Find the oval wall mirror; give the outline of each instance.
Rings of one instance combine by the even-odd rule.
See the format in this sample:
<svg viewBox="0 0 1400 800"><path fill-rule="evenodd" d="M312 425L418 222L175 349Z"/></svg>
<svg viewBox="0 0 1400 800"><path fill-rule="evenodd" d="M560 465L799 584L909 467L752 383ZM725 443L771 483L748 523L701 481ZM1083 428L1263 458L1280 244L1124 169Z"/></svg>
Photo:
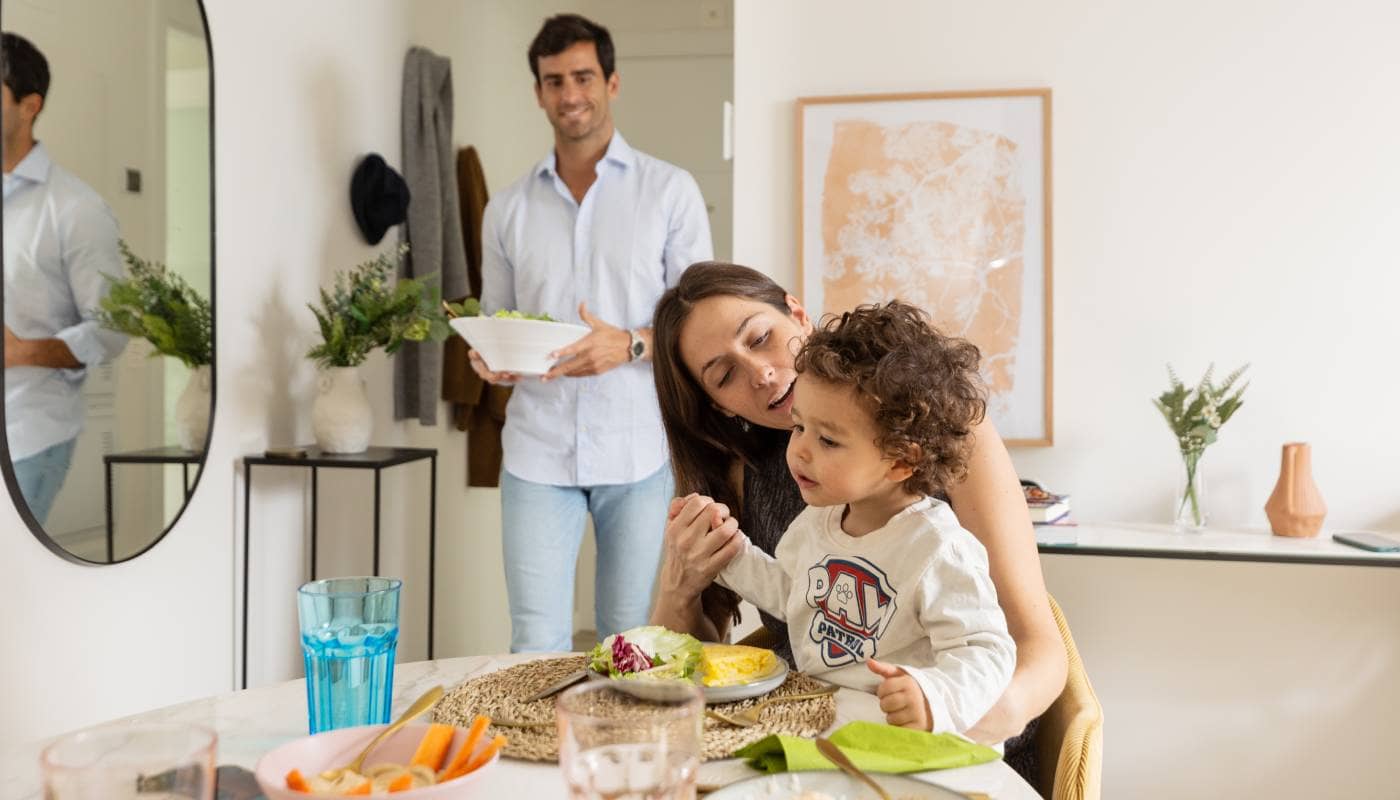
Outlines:
<svg viewBox="0 0 1400 800"><path fill-rule="evenodd" d="M35 534L52 551L74 562L104 564L126 561L148 550L173 526L197 484L206 453L213 408L213 293L212 64L205 13L199 0L11 0L3 5L3 203L4 442L0 460L12 500Z"/></svg>

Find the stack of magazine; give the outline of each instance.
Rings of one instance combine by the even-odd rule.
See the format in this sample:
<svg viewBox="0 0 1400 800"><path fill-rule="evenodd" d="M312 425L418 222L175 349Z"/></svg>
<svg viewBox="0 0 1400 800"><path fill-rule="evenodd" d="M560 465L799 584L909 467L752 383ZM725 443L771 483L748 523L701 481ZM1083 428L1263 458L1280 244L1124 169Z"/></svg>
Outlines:
<svg viewBox="0 0 1400 800"><path fill-rule="evenodd" d="M1049 492L1033 481L1022 481L1027 505L1033 523L1038 526L1073 526L1077 524L1070 515L1069 495Z"/></svg>

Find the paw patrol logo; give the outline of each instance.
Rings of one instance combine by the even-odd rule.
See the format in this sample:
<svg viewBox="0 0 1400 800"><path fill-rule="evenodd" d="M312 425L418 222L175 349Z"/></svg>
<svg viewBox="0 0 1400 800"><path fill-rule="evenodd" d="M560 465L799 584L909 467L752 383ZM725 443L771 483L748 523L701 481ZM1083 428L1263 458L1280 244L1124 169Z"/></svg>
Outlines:
<svg viewBox="0 0 1400 800"><path fill-rule="evenodd" d="M809 631L810 639L819 645L824 663L830 668L862 662L876 655L877 641L891 622L895 609L895 594L882 570L862 558L829 556L808 570L807 604L816 610Z"/></svg>

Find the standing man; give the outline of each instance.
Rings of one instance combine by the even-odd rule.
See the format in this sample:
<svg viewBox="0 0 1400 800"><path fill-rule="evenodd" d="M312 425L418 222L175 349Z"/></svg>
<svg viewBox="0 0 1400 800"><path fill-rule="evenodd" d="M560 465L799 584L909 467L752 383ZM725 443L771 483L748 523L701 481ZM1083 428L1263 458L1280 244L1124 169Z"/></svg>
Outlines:
<svg viewBox="0 0 1400 800"><path fill-rule="evenodd" d="M581 16L565 14L547 19L528 52L538 102L554 130L554 151L488 204L483 221L483 314L509 308L587 324L592 332L553 355L561 361L540 380L490 371L475 351L469 353L473 367L486 381L515 384L503 433L504 465L501 482L505 567L512 622L512 651L571 651L574 571L587 514L592 515L598 551L595 610L599 637L647 622L672 484L651 369L651 316L659 297L691 263L713 258L706 208L695 179L685 171L633 149L614 128L609 106L620 92L610 32Z"/></svg>
<svg viewBox="0 0 1400 800"><path fill-rule="evenodd" d="M122 351L127 337L101 327L94 317L109 287L105 274L122 275L116 219L95 190L55 164L33 134L35 120L43 108L51 79L47 60L31 42L9 32L0 34L0 68L3 72L3 134L5 428L15 474L32 515L43 524L68 471L76 438L82 429L84 403L81 391L86 367L108 362Z"/></svg>

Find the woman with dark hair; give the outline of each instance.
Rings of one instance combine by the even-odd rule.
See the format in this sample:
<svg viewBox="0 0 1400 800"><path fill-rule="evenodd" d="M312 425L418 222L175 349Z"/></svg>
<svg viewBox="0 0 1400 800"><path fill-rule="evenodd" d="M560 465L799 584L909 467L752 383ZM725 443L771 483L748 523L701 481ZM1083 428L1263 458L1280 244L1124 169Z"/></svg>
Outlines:
<svg viewBox="0 0 1400 800"><path fill-rule="evenodd" d="M654 317L654 373L679 496L671 504L654 623L717 641L737 619L737 596L711 582L742 544L732 525L717 525L730 513L750 540L771 554L784 531L805 505L786 465L795 355L814 323L798 300L761 272L733 264L704 262L692 265L658 303ZM1051 611L1023 493L1008 453L993 425L984 419L975 429L966 478L946 491L958 520L986 547L997 595L1018 651L1011 687L967 735L983 743L1001 742L1021 735L1063 690L1067 669L1065 650ZM763 615L774 649L788 657L788 635L782 623ZM1007 742L1007 758L1011 762L1020 742Z"/></svg>

